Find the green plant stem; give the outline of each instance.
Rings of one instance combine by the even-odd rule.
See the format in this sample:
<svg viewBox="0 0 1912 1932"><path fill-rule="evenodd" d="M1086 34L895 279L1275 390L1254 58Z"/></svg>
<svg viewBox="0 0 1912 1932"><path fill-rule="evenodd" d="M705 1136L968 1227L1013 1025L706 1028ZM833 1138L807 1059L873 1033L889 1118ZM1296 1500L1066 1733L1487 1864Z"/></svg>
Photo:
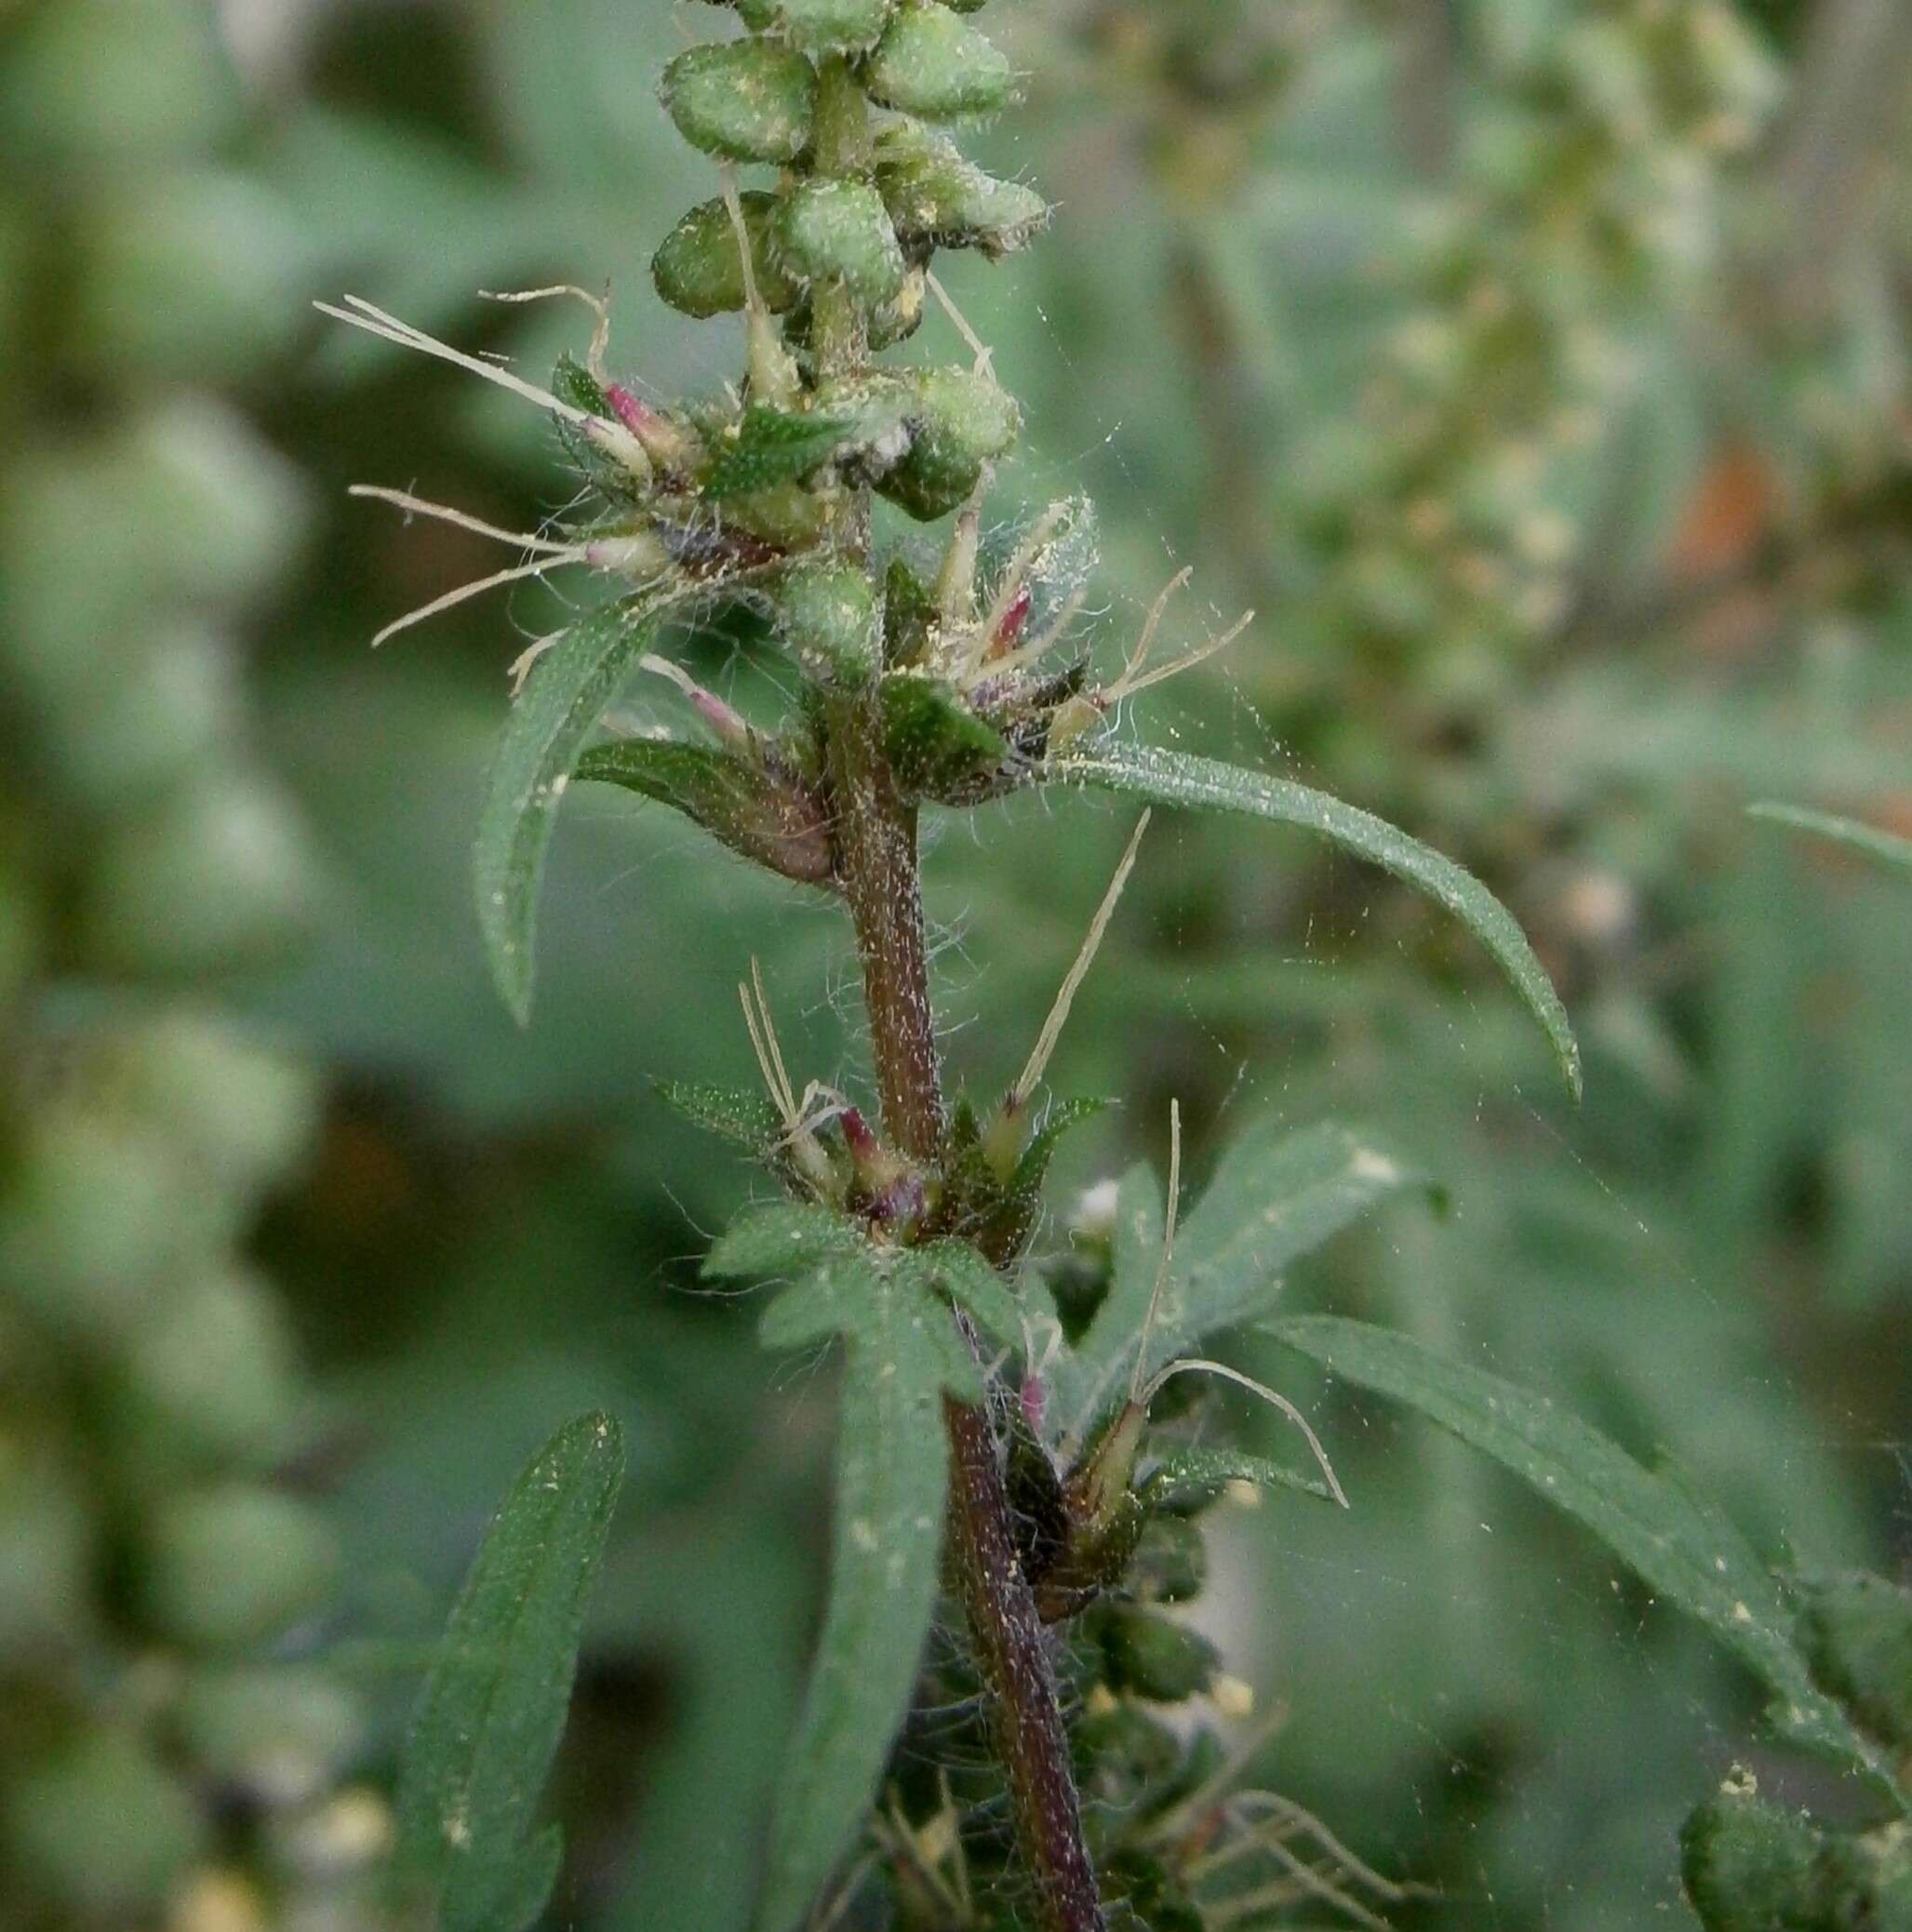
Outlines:
<svg viewBox="0 0 1912 1932"><path fill-rule="evenodd" d="M945 1399L945 1425L951 1458L950 1552L980 1667L988 1690L997 1755L1007 1780L1019 1848L1034 1881L1042 1932L1102 1932L1104 1922L1082 1832L1079 1802L1043 1629L1031 1588L1021 1567L995 1433L982 1406ZM924 1163L935 1159L943 1135L943 1111L928 979L914 809L902 805L881 756L874 704L868 698L846 698L832 708L830 747L839 871L855 926L886 1131L906 1154Z"/></svg>
<svg viewBox="0 0 1912 1932"><path fill-rule="evenodd" d="M1101 1932L1104 1923L1082 1832L1079 1802L1043 1630L1030 1586L1021 1568L994 1431L983 1407L947 1399L944 1417L951 1460L949 1547L979 1663L990 1694L993 1732L1009 1789L1019 1849L1035 1884L1042 1932ZM944 1119L921 899L916 808L901 796L883 754L880 715L873 688L835 698L825 716L836 868L855 929L885 1131L903 1153L927 1166L942 1151ZM871 166L866 100L846 60L835 57L820 72L813 167L822 175L858 177ZM867 367L867 318L848 290L825 285L814 294L812 339L821 376L852 380ZM835 533L840 549L869 558L870 491L849 492Z"/></svg>

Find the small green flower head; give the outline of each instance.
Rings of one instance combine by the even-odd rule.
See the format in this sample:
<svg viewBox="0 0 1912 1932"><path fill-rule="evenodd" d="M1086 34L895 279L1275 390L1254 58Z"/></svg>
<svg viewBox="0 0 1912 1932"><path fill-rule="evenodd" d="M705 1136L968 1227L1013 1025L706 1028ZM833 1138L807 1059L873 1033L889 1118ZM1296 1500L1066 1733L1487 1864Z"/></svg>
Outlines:
<svg viewBox="0 0 1912 1932"><path fill-rule="evenodd" d="M933 121L997 112L1013 97L1013 73L1007 57L949 7L928 0L916 0L897 14L870 60L863 78L870 97L881 104Z"/></svg>
<svg viewBox="0 0 1912 1932"><path fill-rule="evenodd" d="M876 180L898 235L912 256L939 248L975 248L993 260L1023 247L1049 219L1049 206L1039 194L1023 184L998 180L967 160L951 142L922 131L914 131L887 144L878 163Z"/></svg>
<svg viewBox="0 0 1912 1932"><path fill-rule="evenodd" d="M740 15L754 31L781 33L798 47L816 52L854 52L868 49L880 38L894 11L896 0L738 0Z"/></svg>
<svg viewBox="0 0 1912 1932"><path fill-rule="evenodd" d="M1134 1603L1109 1606L1099 1620L1105 1666L1110 1686L1153 1702L1179 1703L1206 1692L1214 1681L1221 1658L1215 1646L1197 1630Z"/></svg>
<svg viewBox="0 0 1912 1932"><path fill-rule="evenodd" d="M881 482L882 493L919 521L934 521L957 508L974 489L986 464L1009 453L1020 431L1020 407L991 378L959 366L921 371L915 377L911 418L915 432L907 457Z"/></svg>
<svg viewBox="0 0 1912 1932"><path fill-rule="evenodd" d="M687 213L666 237L652 260L652 277L659 295L673 309L700 319L743 310L747 293L742 254L731 220L721 198L714 198ZM749 236L759 297L769 313L782 314L796 307L801 296L797 284L784 274L769 242L780 204L772 193L750 190L740 196L745 232Z"/></svg>
<svg viewBox="0 0 1912 1932"><path fill-rule="evenodd" d="M782 578L776 599L779 626L785 643L808 673L839 685L860 686L875 675L880 662L880 626L876 590L865 568L853 562L834 557L808 560L794 566Z"/></svg>
<svg viewBox="0 0 1912 1932"><path fill-rule="evenodd" d="M776 251L782 268L794 278L808 281L838 280L865 308L889 302L901 291L904 274L903 254L879 193L864 182L818 178L799 184L783 204L776 233Z"/></svg>
<svg viewBox="0 0 1912 1932"><path fill-rule="evenodd" d="M1682 1878L1688 1896L1707 1932L1765 1932L1773 1925L1813 1924L1818 1888L1813 1872L1825 1837L1805 1815L1762 1801L1751 1788L1751 1780L1736 1774L1720 1793L1690 1816L1681 1833Z"/></svg>
<svg viewBox="0 0 1912 1932"><path fill-rule="evenodd" d="M694 47L675 59L664 71L662 88L662 103L685 139L703 152L719 157L749 162L785 163L795 161L809 146L812 134L817 84L815 71L803 54L763 39L752 38L724 44Z"/></svg>

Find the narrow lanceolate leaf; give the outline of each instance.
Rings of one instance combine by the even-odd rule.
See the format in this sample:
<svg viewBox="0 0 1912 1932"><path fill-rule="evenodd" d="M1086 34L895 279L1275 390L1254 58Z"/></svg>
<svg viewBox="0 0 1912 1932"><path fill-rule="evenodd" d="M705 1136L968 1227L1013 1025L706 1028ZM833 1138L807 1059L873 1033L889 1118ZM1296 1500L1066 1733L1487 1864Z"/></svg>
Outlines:
<svg viewBox="0 0 1912 1932"><path fill-rule="evenodd" d="M1861 821L1781 803L1762 802L1748 807L1750 816L1777 822L1840 843L1907 872L1912 872L1912 842Z"/></svg>
<svg viewBox="0 0 1912 1932"><path fill-rule="evenodd" d="M1225 1154L1199 1205L1183 1219L1150 1332L1142 1335L1158 1272L1164 1219L1160 1187L1145 1166L1125 1178L1118 1192L1113 1286L1079 1345L1054 1366L1051 1387L1054 1412L1072 1432L1086 1429L1126 1388L1140 1349L1143 1379L1206 1338L1264 1314L1279 1294L1282 1271L1401 1190L1427 1183L1371 1137L1332 1123L1295 1131L1271 1120L1251 1130Z"/></svg>
<svg viewBox="0 0 1912 1932"><path fill-rule="evenodd" d="M910 1700L936 1596L946 1474L940 1402L944 1390L975 1400L981 1378L941 1294L925 1292L924 1271L935 1271L942 1292L963 1292L956 1267L931 1249L904 1262L898 1251L865 1246L859 1252L827 1254L770 1306L762 1324L763 1340L772 1348L801 1348L840 1334L846 1347L836 1473L834 1543L829 1607L772 1822L759 1932L788 1932L810 1910L868 1811ZM727 1271L741 1250L723 1258Z"/></svg>
<svg viewBox="0 0 1912 1932"><path fill-rule="evenodd" d="M1544 1031L1575 1099L1581 1093L1579 1053L1566 1013L1546 974L1512 915L1477 880L1461 867L1381 819L1304 785L1165 749L1103 741L1080 753L1053 760L1043 773L1050 780L1101 789L1164 804L1233 812L1299 826L1370 861L1433 898L1462 922L1491 953Z"/></svg>
<svg viewBox="0 0 1912 1932"><path fill-rule="evenodd" d="M576 1663L584 1607L601 1554L624 1466L621 1433L610 1417L594 1413L565 1426L523 1472L480 1545L421 1697L404 1754L399 1796L403 1874L438 1932L523 1932L542 1910L557 1872L556 1834L528 1835L531 1816L562 1732Z"/></svg>
<svg viewBox="0 0 1912 1932"><path fill-rule="evenodd" d="M489 774L474 856L476 907L494 980L520 1024L528 1019L533 978L536 905L555 811L591 733L641 656L650 648L684 587L676 583L608 606L565 631L535 666L511 713Z"/></svg>
<svg viewBox="0 0 1912 1932"><path fill-rule="evenodd" d="M1182 1450L1150 1470L1140 1486L1140 1494L1146 1509L1182 1514L1210 1503L1231 1482L1246 1482L1260 1489L1283 1486L1328 1502L1335 1499L1325 1482L1307 1477L1268 1459L1223 1447Z"/></svg>
<svg viewBox="0 0 1912 1932"><path fill-rule="evenodd" d="M1834 1703L1816 1689L1794 1639L1791 1614L1779 1583L1723 1512L1666 1476L1648 1471L1609 1438L1543 1396L1481 1370L1443 1358L1401 1334L1337 1317L1313 1316L1279 1321L1265 1331L1348 1380L1406 1404L1502 1464L1592 1531L1653 1590L1700 1620L1776 1694L1772 1721L1797 1740L1864 1765L1890 1782L1889 1766Z"/></svg>

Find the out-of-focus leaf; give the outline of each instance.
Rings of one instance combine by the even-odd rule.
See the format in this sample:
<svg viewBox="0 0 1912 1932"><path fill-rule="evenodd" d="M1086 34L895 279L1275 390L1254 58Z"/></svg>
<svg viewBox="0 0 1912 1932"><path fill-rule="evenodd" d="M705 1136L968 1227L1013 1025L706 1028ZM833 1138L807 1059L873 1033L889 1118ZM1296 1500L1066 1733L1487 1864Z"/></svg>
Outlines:
<svg viewBox="0 0 1912 1932"><path fill-rule="evenodd" d="M1793 1739L1865 1765L1891 1788L1891 1766L1813 1683L1794 1639L1791 1614L1781 1586L1725 1514L1664 1474L1649 1472L1607 1436L1540 1394L1433 1352L1405 1335L1344 1317L1306 1316L1273 1323L1266 1332L1346 1379L1406 1404L1500 1463L1592 1531L1652 1588L1702 1622L1776 1695L1772 1721Z"/></svg>
<svg viewBox="0 0 1912 1932"><path fill-rule="evenodd" d="M422 1900L435 1904L439 1932L522 1932L542 1909L556 1873L558 1845L554 1832L527 1843L527 1827L564 1726L585 1605L600 1558L624 1467L622 1433L610 1417L592 1413L559 1431L519 1476L477 1552L421 1695L406 1747L399 1798L403 1872Z"/></svg>
<svg viewBox="0 0 1912 1932"><path fill-rule="evenodd" d="M675 583L607 607L568 629L533 668L509 718L489 775L473 858L475 901L489 962L500 993L521 1024L528 1019L534 971L534 939L537 899L555 810L589 736L635 664L656 638L684 588Z"/></svg>
<svg viewBox="0 0 1912 1932"><path fill-rule="evenodd" d="M1371 862L1431 897L1461 921L1486 946L1546 1033L1565 1080L1577 1099L1581 1086L1579 1051L1570 1023L1551 981L1514 918L1479 881L1457 864L1374 816L1304 785L1160 748L1103 741L1082 753L1055 759L1042 773L1050 780L1102 789L1158 803L1232 812L1299 826Z"/></svg>
<svg viewBox="0 0 1912 1932"><path fill-rule="evenodd" d="M1778 802L1760 802L1747 808L1751 817L1780 823L1832 840L1907 872L1912 872L1912 842L1857 820Z"/></svg>
<svg viewBox="0 0 1912 1932"><path fill-rule="evenodd" d="M980 1393L980 1374L940 1294L955 1294L990 1326L1002 1317L1003 1286L971 1250L990 1283L981 1295L975 1269L943 1251L956 1243L918 1251L887 1250L854 1237L854 1224L825 1210L766 1210L749 1217L714 1253L706 1271L727 1275L803 1267L803 1275L770 1305L760 1327L766 1346L788 1350L842 1337L846 1350L836 1472L834 1552L829 1608L771 1829L766 1885L756 1920L763 1932L787 1932L813 1904L868 1808L893 1739L906 1713L936 1596L946 1476L940 1399L945 1391L973 1401Z"/></svg>
<svg viewBox="0 0 1912 1932"><path fill-rule="evenodd" d="M1051 1375L1055 1412L1073 1431L1084 1430L1116 1393L1142 1347L1143 1378L1207 1336L1254 1318L1268 1308L1280 1289L1280 1271L1349 1226L1387 1196L1416 1184L1420 1177L1368 1137L1333 1123L1293 1131L1272 1120L1249 1134L1225 1154L1199 1204L1183 1223L1150 1334L1141 1338L1157 1272L1163 1219L1159 1190L1146 1166L1125 1178L1118 1194L1114 1286L1080 1343L1056 1365Z"/></svg>

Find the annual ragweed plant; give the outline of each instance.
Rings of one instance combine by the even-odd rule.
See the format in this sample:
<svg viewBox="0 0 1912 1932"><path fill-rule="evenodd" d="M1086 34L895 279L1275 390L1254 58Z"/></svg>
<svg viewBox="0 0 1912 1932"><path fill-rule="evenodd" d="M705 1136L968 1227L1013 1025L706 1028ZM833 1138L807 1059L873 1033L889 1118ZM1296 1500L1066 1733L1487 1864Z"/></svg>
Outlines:
<svg viewBox="0 0 1912 1932"><path fill-rule="evenodd" d="M608 304L574 288L509 298L582 300L594 317L587 349L542 385L435 340L359 297L328 310L341 321L512 390L550 417L573 467L574 508L543 531L512 534L392 489L368 493L495 538L520 559L391 628L487 589L564 568L595 573L608 598L520 657L475 848L475 911L502 997L529 1017L538 884L559 806L577 783L612 784L681 813L737 856L844 910L856 945L870 1046L867 1092L790 1068L760 975L740 989L763 1092L674 1086L675 1103L757 1162L770 1185L707 1257L713 1282L778 1284L760 1327L771 1349L842 1352L831 1595L764 1860L758 1923L954 1927L1251 1926L1306 1912L1370 1925L1404 1890L1281 1794L1254 1789L1216 1727L1251 1700L1181 1609L1202 1587L1201 1512L1245 1484L1346 1501L1315 1432L1276 1389L1247 1387L1294 1421L1309 1455L1293 1470L1197 1440L1191 1397L1239 1372L1199 1352L1211 1337L1270 1313L1285 1266L1420 1180L1373 1136L1333 1123L1250 1133L1184 1210L1175 1117L1167 1189L1145 1165L1081 1205L1060 1250L1044 1238L1043 1184L1058 1142L1095 1104L1049 1092L1052 1054L1156 808L1231 812L1309 831L1427 894L1474 932L1538 1020L1576 1092L1578 1055L1562 1008L1516 923L1476 879L1397 829L1304 785L1146 743L1138 728L1147 690L1236 641L1234 632L1171 646L1174 581L1108 668L1081 623L1094 556L1090 506L1065 499L1004 537L989 522L991 481L1015 450L1021 411L934 273L943 250L1013 257L1050 220L1040 193L969 162L952 131L1010 104L1019 78L964 7L917 0L739 0L731 34L682 52L662 73L662 104L685 138L716 163L716 193L661 237L652 270L660 297L693 317L737 316L742 363L735 382L704 398L657 398L610 367ZM622 1451L608 1419L588 1416L558 1434L527 1472L481 1550L419 1709L401 1799L407 1873L421 1912L473 1932L529 1925L554 1885L561 1849L532 1809L559 1736L584 1598L614 1502ZM1359 1324L1308 1320L1276 1332L1344 1378L1410 1400L1526 1474L1711 1626L1789 1699L1791 1727L1835 1749L1865 1750L1798 1661L1775 1582L1727 1524L1549 1406ZM918 851L920 821L1030 791L1109 793L1145 807L1106 897L1022 1067L947 1068L936 1027ZM681 645L692 633L759 636L782 658L789 704L775 726L751 720L691 675ZM629 727L615 707L634 679L683 700L681 727ZM910 366L880 358L918 333L936 349Z"/></svg>

